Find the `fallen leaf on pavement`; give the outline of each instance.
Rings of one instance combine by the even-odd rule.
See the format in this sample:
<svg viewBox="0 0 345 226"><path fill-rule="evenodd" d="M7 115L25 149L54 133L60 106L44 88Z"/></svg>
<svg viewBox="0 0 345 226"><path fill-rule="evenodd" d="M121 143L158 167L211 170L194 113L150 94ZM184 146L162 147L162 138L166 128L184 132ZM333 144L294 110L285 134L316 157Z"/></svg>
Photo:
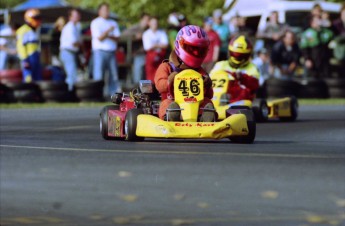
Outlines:
<svg viewBox="0 0 345 226"><path fill-rule="evenodd" d="M262 192L261 195L263 198L272 199L276 199L279 195L279 193L277 191L269 190L268 191Z"/></svg>

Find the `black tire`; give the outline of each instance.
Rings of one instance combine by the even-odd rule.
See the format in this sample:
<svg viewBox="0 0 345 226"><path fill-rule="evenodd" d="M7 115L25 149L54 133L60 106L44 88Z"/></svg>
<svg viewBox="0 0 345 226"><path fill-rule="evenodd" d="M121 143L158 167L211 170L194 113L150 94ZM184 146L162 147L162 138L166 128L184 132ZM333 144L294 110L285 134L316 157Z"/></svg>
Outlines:
<svg viewBox="0 0 345 226"><path fill-rule="evenodd" d="M28 89L26 90L14 90L14 96L17 101L25 103L39 103L43 102L43 99L41 95L37 90Z"/></svg>
<svg viewBox="0 0 345 226"><path fill-rule="evenodd" d="M244 136L239 136L229 137L230 140L235 143L248 144L250 144L254 142L256 134L256 126L255 117L252 110L246 109L242 109L244 110L239 110L239 113L247 115L246 116L247 120L247 124L249 132L248 135Z"/></svg>
<svg viewBox="0 0 345 226"><path fill-rule="evenodd" d="M142 109L132 109L127 112L125 120L125 126L126 140L131 141L143 141L144 139L144 137L138 137L136 134L137 123L137 119L138 115L143 114L143 113Z"/></svg>
<svg viewBox="0 0 345 226"><path fill-rule="evenodd" d="M81 99L93 98L100 99L98 98L103 98L103 90L99 90L85 89L77 89L76 92L76 96Z"/></svg>
<svg viewBox="0 0 345 226"><path fill-rule="evenodd" d="M117 139L119 140L123 140L123 138L119 137L120 138L109 137L108 134L108 111L111 110L118 110L120 109L119 105L110 105L103 107L103 108L100 113L100 132L102 136L105 140L113 140Z"/></svg>
<svg viewBox="0 0 345 226"><path fill-rule="evenodd" d="M263 99L256 99L253 101L252 108L255 118L256 122L266 122L268 119L269 110L268 108L267 101Z"/></svg>
<svg viewBox="0 0 345 226"><path fill-rule="evenodd" d="M15 102L15 98L14 95L13 90L9 88L5 85L0 83L0 103L11 103Z"/></svg>
<svg viewBox="0 0 345 226"><path fill-rule="evenodd" d="M5 85L10 88L14 90L34 90L38 91L40 90L38 86L34 83L30 83L14 82L9 82L11 83L6 83Z"/></svg>
<svg viewBox="0 0 345 226"><path fill-rule="evenodd" d="M329 93L330 97L335 98L345 98L345 87L330 87L329 89Z"/></svg>
<svg viewBox="0 0 345 226"><path fill-rule="evenodd" d="M334 87L341 87L341 88L345 87L345 78L329 78L325 79L325 81L327 85L329 88Z"/></svg>
<svg viewBox="0 0 345 226"><path fill-rule="evenodd" d="M327 98L329 97L327 84L326 83L324 80L320 79L308 79L301 82L302 83L300 88L299 97L304 98Z"/></svg>
<svg viewBox="0 0 345 226"><path fill-rule="evenodd" d="M298 101L296 97L292 96L290 101L290 106L291 116L289 117L280 117L280 120L285 122L289 122L296 121L296 120L298 116L298 105L299 107Z"/></svg>
<svg viewBox="0 0 345 226"><path fill-rule="evenodd" d="M50 102L65 102L72 101L71 98L70 93L68 91L60 90L54 90L52 91L43 91L42 94L44 100Z"/></svg>
<svg viewBox="0 0 345 226"><path fill-rule="evenodd" d="M43 102L43 99L39 88L36 84L32 83L7 83L6 86L12 89L15 99L20 102L31 103Z"/></svg>
<svg viewBox="0 0 345 226"><path fill-rule="evenodd" d="M98 81L86 80L88 81L83 81L75 83L74 87L77 89L102 89L103 91L104 82L102 81Z"/></svg>
<svg viewBox="0 0 345 226"><path fill-rule="evenodd" d="M47 81L39 81L41 82L37 82L37 84L42 92L45 91L56 91L54 90L62 91L66 91L68 90L68 86L65 82Z"/></svg>
<svg viewBox="0 0 345 226"><path fill-rule="evenodd" d="M289 96L293 95L294 96L298 95L299 88L299 84L296 82L292 80L291 80L270 79L266 81L266 90L267 96L272 97L278 97Z"/></svg>

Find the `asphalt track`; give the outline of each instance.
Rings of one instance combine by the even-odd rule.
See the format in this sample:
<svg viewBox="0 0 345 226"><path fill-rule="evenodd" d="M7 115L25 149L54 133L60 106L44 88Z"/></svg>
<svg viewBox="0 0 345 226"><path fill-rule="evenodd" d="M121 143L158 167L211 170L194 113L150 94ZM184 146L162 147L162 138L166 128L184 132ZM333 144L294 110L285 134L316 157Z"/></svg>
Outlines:
<svg viewBox="0 0 345 226"><path fill-rule="evenodd" d="M293 123L271 122L257 125L257 135L255 143L250 145L234 144L225 139L216 141L180 140L157 140L151 139L144 142L132 143L121 141L106 141L101 138L98 127L98 108L34 109L0 110L1 136L0 143L0 225L42 225L55 226L94 225L98 226L117 225L250 225L289 225L293 226L322 225L345 225L345 106L301 106L299 120Z"/></svg>

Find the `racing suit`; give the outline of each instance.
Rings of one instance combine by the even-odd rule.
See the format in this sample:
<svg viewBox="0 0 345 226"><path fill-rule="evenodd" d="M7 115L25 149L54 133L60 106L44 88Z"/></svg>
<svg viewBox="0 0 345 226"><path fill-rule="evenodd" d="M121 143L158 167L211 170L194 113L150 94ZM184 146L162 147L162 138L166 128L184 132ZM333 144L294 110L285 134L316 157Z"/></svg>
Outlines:
<svg viewBox="0 0 345 226"><path fill-rule="evenodd" d="M259 87L259 73L256 67L253 63L249 62L249 63L239 68L235 68L230 65L228 60L224 61L217 62L211 72L218 70L222 70L226 71L229 75L229 80L227 92L230 96L230 103L242 100L253 100L256 92Z"/></svg>
<svg viewBox="0 0 345 226"><path fill-rule="evenodd" d="M21 61L21 65L23 73L23 81L28 83L34 81L41 80L42 78L40 59L39 44L39 36L37 32L33 28L26 24L24 24L18 29L16 33L17 39L17 49L18 55Z"/></svg>
<svg viewBox="0 0 345 226"><path fill-rule="evenodd" d="M161 102L159 110L159 117L163 120L166 113L166 110L170 104L174 101L173 92L173 80L169 79L169 76L176 74L181 71L185 69L192 69L183 64L181 67L178 67L179 63L176 55L173 51L169 57L169 61L167 60L160 64L155 74L154 82L157 89L161 95L162 102ZM200 104L200 108L202 108L208 103L212 103L211 98L212 100L213 94L212 83L208 75L204 69L202 67L193 70L199 72L203 76L204 80L204 101Z"/></svg>

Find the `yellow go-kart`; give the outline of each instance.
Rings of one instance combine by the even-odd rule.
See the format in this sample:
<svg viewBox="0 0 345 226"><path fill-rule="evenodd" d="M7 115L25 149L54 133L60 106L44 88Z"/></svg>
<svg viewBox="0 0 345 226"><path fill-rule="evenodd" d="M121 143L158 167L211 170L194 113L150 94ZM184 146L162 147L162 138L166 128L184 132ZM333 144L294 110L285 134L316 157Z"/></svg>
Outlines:
<svg viewBox="0 0 345 226"><path fill-rule="evenodd" d="M298 115L298 100L294 97L287 97L276 99L269 100L261 99L254 99L254 101L247 100L243 100L230 103L230 97L227 93L229 82L230 81L235 79L224 70L217 70L210 74L213 86L214 96L212 100L214 104L220 120L226 118L226 111L230 108L240 105L241 106L246 106L252 109L254 115L257 122L264 122L270 119L279 119L282 121L295 121Z"/></svg>
<svg viewBox="0 0 345 226"><path fill-rule="evenodd" d="M227 116L222 121L208 122L198 122L200 110L214 110L212 109L202 109L199 107L204 98L204 88L202 76L196 71L188 69L181 72L176 75L174 81L174 93L175 101L180 107L180 109L167 109L173 111L181 111L182 121L164 121L154 115L144 114L143 109L136 108L128 111L125 118L124 132L127 140L132 141L139 141L145 138L174 138L207 139L214 139L229 138L231 141L241 143L253 143L256 133L256 126L253 114L251 110L245 107L238 107L234 109L228 110Z"/></svg>

